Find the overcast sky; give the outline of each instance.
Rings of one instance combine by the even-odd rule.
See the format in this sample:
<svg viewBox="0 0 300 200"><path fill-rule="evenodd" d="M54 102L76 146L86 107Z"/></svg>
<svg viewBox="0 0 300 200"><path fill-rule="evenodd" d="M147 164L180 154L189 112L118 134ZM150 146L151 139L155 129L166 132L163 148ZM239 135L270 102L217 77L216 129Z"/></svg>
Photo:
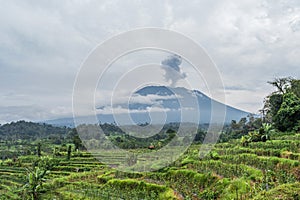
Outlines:
<svg viewBox="0 0 300 200"><path fill-rule="evenodd" d="M292 76L300 79L300 0L273 1L251 0L240 1L236 0L204 1L191 0L187 1L171 1L153 0L149 1L135 0L105 0L41 1L24 0L16 1L10 1L0 0L0 123L23 119L28 120L41 120L72 116L72 91L75 78L81 64L88 55L96 46L112 36L128 30L145 27L158 27L177 31L191 38L204 47L220 71L225 86L226 103L237 108L256 113L262 106L263 99L272 89L266 82L276 77Z"/></svg>

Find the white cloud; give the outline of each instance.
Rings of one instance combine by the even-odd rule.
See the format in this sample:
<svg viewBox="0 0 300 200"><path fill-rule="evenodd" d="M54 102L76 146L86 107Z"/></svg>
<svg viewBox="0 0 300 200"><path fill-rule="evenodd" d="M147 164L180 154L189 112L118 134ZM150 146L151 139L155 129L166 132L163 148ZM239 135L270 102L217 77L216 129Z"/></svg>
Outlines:
<svg viewBox="0 0 300 200"><path fill-rule="evenodd" d="M167 108L163 108L159 106L150 106L145 109L130 109L124 108L120 106L113 107L107 106L103 108L98 110L97 111L98 114L113 114L115 115L120 114L124 114L141 113L161 113L159 112L165 113L169 111L171 111L171 109Z"/></svg>
<svg viewBox="0 0 300 200"><path fill-rule="evenodd" d="M22 120L32 121L40 122L44 120L53 119L57 118L57 116L63 117L67 117L72 116L72 112L70 112L70 108L60 106L52 107L45 107L38 105L27 105L23 106L0 106L0 124L7 123L11 121Z"/></svg>
<svg viewBox="0 0 300 200"><path fill-rule="evenodd" d="M132 94L126 91L122 91L117 93L118 94L111 94L114 92L110 91L105 91L98 95L96 107L100 108L110 106L117 107L121 105L128 107L130 103L131 104L136 104L138 103L148 105L159 105L161 104L163 100L169 100L182 98L181 96L177 95L164 95L164 96L156 94L149 94L145 96L143 95L136 94Z"/></svg>

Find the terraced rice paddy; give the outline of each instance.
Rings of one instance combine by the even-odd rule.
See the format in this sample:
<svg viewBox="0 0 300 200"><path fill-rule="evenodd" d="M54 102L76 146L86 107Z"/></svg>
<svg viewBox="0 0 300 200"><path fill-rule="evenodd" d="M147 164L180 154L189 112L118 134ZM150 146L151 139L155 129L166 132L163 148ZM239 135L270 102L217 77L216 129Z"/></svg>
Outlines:
<svg viewBox="0 0 300 200"><path fill-rule="evenodd" d="M209 154L203 158L199 157L200 145L192 145L184 155L169 166L155 172L130 173L119 171L101 163L87 152L74 153L69 161L64 156L56 157L60 162L48 173L39 198L43 199L300 199L300 139L299 135L279 136L272 141L252 143L245 147L241 146L237 140L227 143L218 143ZM15 162L9 162L5 160L0 163L0 199L23 199L20 190L26 182L26 169L32 165L33 156L21 157ZM107 152L104 154L100 154L96 157L105 156L117 165L125 160L122 156Z"/></svg>

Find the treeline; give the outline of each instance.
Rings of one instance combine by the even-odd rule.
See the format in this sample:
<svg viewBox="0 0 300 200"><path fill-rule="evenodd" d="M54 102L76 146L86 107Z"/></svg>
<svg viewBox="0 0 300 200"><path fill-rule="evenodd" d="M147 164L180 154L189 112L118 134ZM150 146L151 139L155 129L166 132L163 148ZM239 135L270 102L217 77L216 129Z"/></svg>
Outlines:
<svg viewBox="0 0 300 200"><path fill-rule="evenodd" d="M138 131L135 126L120 127L116 126L118 125L105 123L106 124L94 125L80 125L75 129L73 129L73 135L78 135L78 130L80 133L80 137L85 145L89 148L96 148L99 146L110 148L111 143L120 148L125 149L143 148L158 149L164 146L176 137L177 132L181 123L172 123L166 124L157 132L153 132L153 130L157 130L156 125L151 125L151 127L145 130L148 133L143 133ZM180 145L180 142L188 143L195 142L201 142L204 140L206 133L204 125L199 126L197 133L194 133L194 139L188 134L180 139L176 138L179 145ZM184 129L187 133L190 132L190 125L186 124ZM99 125L103 133L99 134ZM145 135L149 135L149 137L145 137Z"/></svg>
<svg viewBox="0 0 300 200"><path fill-rule="evenodd" d="M134 126L129 126L124 129L114 124L105 123L103 124L88 125L82 124L75 128L62 127L58 127L43 123L38 123L22 121L19 121L6 124L0 126L0 143L4 145L0 151L8 157L13 157L19 154L22 155L37 154L39 145L42 146L42 150L46 152L45 148L51 144L58 145L64 145L64 147L69 144L74 144L74 150L85 150L85 146L90 147L105 146L105 145L109 146L112 144L124 149L141 148L153 148L158 149L169 143L174 137L175 137L181 123L172 123L166 124L157 132L153 132L155 127L148 128L148 132L152 132L149 137L142 137L143 133L139 133ZM195 138L192 138L188 135L180 140L178 140L178 145L180 142L191 143L189 142L201 143L204 139L206 135L206 130L208 125L200 125L196 134L194 134ZM185 130L189 131L190 124L185 124ZM17 150L11 151L11 147L15 146ZM100 127L103 132L102 133L98 132ZM52 151L50 148L47 151Z"/></svg>

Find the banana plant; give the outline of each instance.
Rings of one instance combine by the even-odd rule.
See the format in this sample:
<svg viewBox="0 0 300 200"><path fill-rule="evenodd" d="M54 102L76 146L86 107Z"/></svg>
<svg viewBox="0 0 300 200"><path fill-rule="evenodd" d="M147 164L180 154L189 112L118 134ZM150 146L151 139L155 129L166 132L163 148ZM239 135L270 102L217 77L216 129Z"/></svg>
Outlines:
<svg viewBox="0 0 300 200"><path fill-rule="evenodd" d="M42 187L43 182L47 181L46 180L45 177L48 172L48 170L37 167L33 167L33 169L27 169L26 182L26 183L23 187L24 191L28 194L29 194L32 200L36 200L39 199L39 194Z"/></svg>
<svg viewBox="0 0 300 200"><path fill-rule="evenodd" d="M32 167L33 168L27 168L27 170L25 176L25 184L22 188L21 190L28 198L28 194L32 200L36 200L39 199L39 195L42 189L42 187L43 183L47 180L45 178L46 176L54 166L58 164L58 162L52 158L48 157L49 156L44 156L35 161Z"/></svg>
<svg viewBox="0 0 300 200"><path fill-rule="evenodd" d="M273 129L272 125L271 124L263 123L261 129L248 132L248 135L243 136L241 139L241 144L244 146L248 146L249 143L254 142L261 142L259 141L266 142L268 140L270 140L270 134L272 133Z"/></svg>
<svg viewBox="0 0 300 200"><path fill-rule="evenodd" d="M264 141L270 140L270 135L273 131L273 128L271 124L263 123L261 128L260 128L259 132L261 136L261 141L266 142Z"/></svg>
<svg viewBox="0 0 300 200"><path fill-rule="evenodd" d="M242 146L246 147L247 145L248 147L249 141L249 136L245 135L246 136L242 136L241 141Z"/></svg>

